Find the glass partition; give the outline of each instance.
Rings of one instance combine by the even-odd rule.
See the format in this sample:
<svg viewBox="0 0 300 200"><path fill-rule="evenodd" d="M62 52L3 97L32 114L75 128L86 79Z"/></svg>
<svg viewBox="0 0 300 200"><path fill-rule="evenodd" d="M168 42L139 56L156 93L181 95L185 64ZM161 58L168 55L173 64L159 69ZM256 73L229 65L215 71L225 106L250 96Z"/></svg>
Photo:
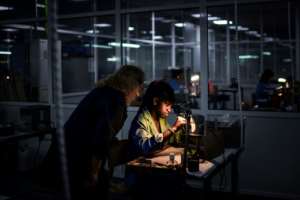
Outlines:
<svg viewBox="0 0 300 200"><path fill-rule="evenodd" d="M35 18L37 15L37 7L36 0L26 0L26 3L20 3L21 1L14 0L16 1L10 0L1 0L0 7L0 21L18 19L31 18Z"/></svg>
<svg viewBox="0 0 300 200"><path fill-rule="evenodd" d="M144 70L146 74L146 85L156 79L164 79L170 83L176 93L177 103L189 104L192 108L199 108L199 97L200 92L199 88L200 72L200 33L199 18L196 14L200 12L196 9L182 11L180 10L142 13L126 15L122 16L123 32L123 62L129 64L133 64L141 66Z"/></svg>
<svg viewBox="0 0 300 200"><path fill-rule="evenodd" d="M237 109L238 103L238 92L237 83L238 75L237 71L236 50L235 36L234 23L235 25L234 16L234 8L233 4L228 6L216 7L208 8L207 12L208 12L207 18L208 24L208 60L209 65L208 76L208 109L228 109L233 110Z"/></svg>
<svg viewBox="0 0 300 200"><path fill-rule="evenodd" d="M121 4L122 8L133 8L150 7L159 6L159 7L163 6L178 5L186 5L194 3L199 3L199 0L175 0L169 1L151 0L145 0L141 1L131 0L121 0Z"/></svg>
<svg viewBox="0 0 300 200"><path fill-rule="evenodd" d="M93 11L97 11L110 10L114 9L115 0L106 1L98 0L59 0L58 3L58 12L60 15L73 14L84 13L88 13Z"/></svg>
<svg viewBox="0 0 300 200"><path fill-rule="evenodd" d="M297 57L297 51L295 39L296 31L295 27L300 26L294 21L296 13L290 3L286 2L268 2L270 3L242 4L238 4L237 10L234 10L234 5L212 7L208 7L208 44L209 64L208 101L209 109L234 110L238 110L240 107L245 110L274 111L290 111L295 112L299 111L299 99L298 94L293 91L297 91L299 79L295 64ZM269 75L265 78L267 71ZM234 20L237 15L237 22Z"/></svg>
<svg viewBox="0 0 300 200"><path fill-rule="evenodd" d="M0 45L0 72L1 76L0 83L0 97L1 101L33 101L48 102L48 94L49 90L48 85L49 77L45 77L45 73L47 73L47 55L43 54L45 50L47 53L47 48L45 34L46 36L44 23L13 23L0 26L0 34L1 38Z"/></svg>
<svg viewBox="0 0 300 200"><path fill-rule="evenodd" d="M174 1L172 5L179 6L188 5L194 9L167 9L170 3L155 1L121 1L121 19L117 12L110 16L101 16L103 10L115 9L115 1L105 4L101 1L58 1L59 14L58 29L60 54L63 77L63 90L65 99L68 95L80 94L80 98L93 88L96 80L104 78L115 71L122 64L131 64L140 66L146 72L146 85L154 79L165 79L171 83L175 90L178 102L188 103L193 108L201 108L201 105L211 110L237 110L241 109L255 111L284 111L295 112L299 111L300 70L299 37L299 3L292 1L286 1L243 3L228 2L222 3L217 1L207 2L207 16L199 11L198 1ZM37 80L37 76L42 76L39 80L48 86L51 81L43 75L32 75L38 72L30 66L43 66L41 72L45 69L50 70L47 66L47 58L37 60L33 58L42 53L47 55L47 29L43 20L47 17L47 5L41 0L27 2L24 11L20 11L22 4L15 1L2 1L0 14L1 20L0 62L1 70L5 74L18 68L22 75L24 86L14 87L13 92L0 97L4 100L48 101L50 95L45 95L49 90L39 91L41 87ZM259 93L261 76L265 70L271 70L273 75L270 86L273 90L261 97ZM208 95L200 91L201 76L208 79L202 88L208 88ZM207 30L207 50L199 44L205 44L205 36L200 34L202 30ZM200 25L202 17L206 17L207 27ZM13 95L21 87L25 95ZM207 51L208 57L208 62L200 56L207 54L200 49ZM149 11L135 10L127 10L127 8L143 8ZM92 11L96 16L80 17L86 14ZM153 11L149 6L158 6L159 2L163 4L161 8L156 7ZM30 83L25 83L27 79L36 79ZM4 22L8 19L16 23ZM208 76L200 73L208 71ZM208 68L203 71L208 63Z"/></svg>
<svg viewBox="0 0 300 200"><path fill-rule="evenodd" d="M83 0L85 1L79 0L59 0L61 1L57 1L58 5L58 14L62 15L69 14L73 14L85 12L89 12L94 11L93 2L93 0Z"/></svg>
<svg viewBox="0 0 300 200"><path fill-rule="evenodd" d="M94 75L93 64L94 56L91 45L90 45L93 41L93 33L89 32L92 30L93 31L91 18L79 18L81 19L65 20L60 20L58 26L59 40L61 43L61 51L59 57L61 57L61 61L63 85L63 93L76 93L85 92L89 90L93 87L94 83Z"/></svg>
<svg viewBox="0 0 300 200"><path fill-rule="evenodd" d="M116 64L119 58L116 57L116 48L119 48L118 47L115 43L115 39L116 35L115 30L115 20L114 16L102 16L96 18L96 23L94 23L95 37L92 45L95 56L96 62L94 62L96 69L97 73L95 79L96 80L102 79L105 78L116 70L118 64Z"/></svg>

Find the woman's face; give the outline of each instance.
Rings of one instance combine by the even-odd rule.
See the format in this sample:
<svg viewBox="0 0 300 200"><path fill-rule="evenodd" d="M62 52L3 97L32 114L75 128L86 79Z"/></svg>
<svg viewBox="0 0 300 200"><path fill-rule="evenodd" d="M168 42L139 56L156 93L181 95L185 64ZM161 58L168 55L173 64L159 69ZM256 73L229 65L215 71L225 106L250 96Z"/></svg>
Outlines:
<svg viewBox="0 0 300 200"><path fill-rule="evenodd" d="M159 111L158 109L161 118L165 118L168 117L172 110L172 104L169 102L160 102L159 106L158 107Z"/></svg>

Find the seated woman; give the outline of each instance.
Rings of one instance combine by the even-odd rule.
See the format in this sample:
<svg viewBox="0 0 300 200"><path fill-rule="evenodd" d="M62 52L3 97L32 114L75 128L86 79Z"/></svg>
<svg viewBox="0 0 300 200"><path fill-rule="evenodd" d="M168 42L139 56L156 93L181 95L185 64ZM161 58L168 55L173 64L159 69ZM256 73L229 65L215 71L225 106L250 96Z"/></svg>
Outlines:
<svg viewBox="0 0 300 200"><path fill-rule="evenodd" d="M275 103L274 99L275 95L276 86L273 82L272 79L274 76L274 74L272 70L268 69L266 69L261 76L259 81L256 87L256 91L255 96L256 103L260 108L273 107Z"/></svg>
<svg viewBox="0 0 300 200"><path fill-rule="evenodd" d="M178 117L171 127L167 121L167 118L171 112L175 97L173 90L169 84L163 81L153 81L149 86L143 98L143 101L137 114L132 122L129 133L130 157L135 158L139 156L145 156L154 151L160 149L165 145L175 140L175 136L179 137L179 130L187 121L183 118ZM171 199L177 196L176 192L180 191L181 185L184 183L182 177L178 174L164 175L152 173L140 173L130 168L126 168L126 183L133 195L137 199L157 199L157 194L160 194L161 199ZM154 193L149 193L149 191L157 191Z"/></svg>
<svg viewBox="0 0 300 200"><path fill-rule="evenodd" d="M163 81L153 81L149 86L143 98L143 101L137 114L132 122L131 127L129 133L129 138L131 150L131 155L134 156L146 155L154 151L163 147L165 145L175 140L180 136L176 132L186 123L186 119L178 117L172 126L168 125L167 118L172 110L172 106L175 100L174 94L173 90L169 84Z"/></svg>

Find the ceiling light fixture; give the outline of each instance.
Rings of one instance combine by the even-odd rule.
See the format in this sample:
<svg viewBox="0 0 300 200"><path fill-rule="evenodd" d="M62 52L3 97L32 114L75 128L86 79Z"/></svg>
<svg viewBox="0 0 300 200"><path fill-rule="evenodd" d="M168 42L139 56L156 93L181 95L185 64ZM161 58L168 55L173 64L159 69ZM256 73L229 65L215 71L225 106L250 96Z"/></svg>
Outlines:
<svg viewBox="0 0 300 200"><path fill-rule="evenodd" d="M94 24L95 28L96 27L102 28L111 27L111 24L105 23L97 23L99 24Z"/></svg>
<svg viewBox="0 0 300 200"><path fill-rule="evenodd" d="M208 21L220 20L219 19L221 18L213 16L208 16Z"/></svg>
<svg viewBox="0 0 300 200"><path fill-rule="evenodd" d="M2 11L13 10L13 7L1 6L0 7L0 11Z"/></svg>
<svg viewBox="0 0 300 200"><path fill-rule="evenodd" d="M112 47L107 45L93 44L84 44L84 47L89 47L87 48L91 47L96 48L108 49L112 49Z"/></svg>
<svg viewBox="0 0 300 200"><path fill-rule="evenodd" d="M97 30L87 30L86 33L94 34L98 34L100 32Z"/></svg>
<svg viewBox="0 0 300 200"><path fill-rule="evenodd" d="M230 24L230 22L228 20L214 20L213 23L217 25L227 25L227 24ZM232 22L231 22L232 23Z"/></svg>
<svg viewBox="0 0 300 200"><path fill-rule="evenodd" d="M46 8L46 5L37 3L36 6L39 8Z"/></svg>
<svg viewBox="0 0 300 200"><path fill-rule="evenodd" d="M140 45L138 44L124 43L122 43L123 48L124 47L133 48L140 48ZM111 42L109 43L108 44L108 45L113 46L120 47L120 43L115 42Z"/></svg>
<svg viewBox="0 0 300 200"><path fill-rule="evenodd" d="M249 29L249 28L241 26L237 26L237 27L233 25L234 26L229 26L229 29L234 30L238 29L236 30L240 31L248 31Z"/></svg>
<svg viewBox="0 0 300 200"><path fill-rule="evenodd" d="M18 29L9 28L6 28L2 29L2 31L9 32L16 32L17 30Z"/></svg>
<svg viewBox="0 0 300 200"><path fill-rule="evenodd" d="M177 27L181 28L185 26L185 24L183 23L175 23L174 25Z"/></svg>
<svg viewBox="0 0 300 200"><path fill-rule="evenodd" d="M250 59L256 59L260 58L256 55L241 55L240 54L239 59L243 60Z"/></svg>
<svg viewBox="0 0 300 200"><path fill-rule="evenodd" d="M155 35L154 38L155 40L159 40L164 38L160 35Z"/></svg>
<svg viewBox="0 0 300 200"><path fill-rule="evenodd" d="M118 58L114 56L112 57L107 58L107 61L112 62L117 62L118 60Z"/></svg>
<svg viewBox="0 0 300 200"><path fill-rule="evenodd" d="M13 53L10 51L0 51L0 54L3 55L11 55Z"/></svg>
<svg viewBox="0 0 300 200"><path fill-rule="evenodd" d="M128 31L134 31L135 29L135 28L130 26L129 28L128 26Z"/></svg>
<svg viewBox="0 0 300 200"><path fill-rule="evenodd" d="M263 55L267 56L271 56L271 52L265 51L264 50Z"/></svg>

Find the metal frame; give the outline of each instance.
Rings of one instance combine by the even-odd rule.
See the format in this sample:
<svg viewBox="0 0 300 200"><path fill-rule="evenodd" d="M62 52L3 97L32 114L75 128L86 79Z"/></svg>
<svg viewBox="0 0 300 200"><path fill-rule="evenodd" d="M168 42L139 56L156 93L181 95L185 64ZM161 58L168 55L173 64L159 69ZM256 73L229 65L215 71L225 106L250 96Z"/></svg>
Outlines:
<svg viewBox="0 0 300 200"><path fill-rule="evenodd" d="M211 6L220 6L237 4L239 5L253 3L283 2L280 0L248 0L238 1L234 0L230 1L224 0L222 1L212 2L204 0L199 0L199 3L193 3L181 5L173 5L157 6L138 8L121 8L120 1L115 0L115 9L100 11L96 11L95 9L91 12L63 15L58 16L57 19L69 19L87 17L93 17L106 16L110 15L115 17L115 21L116 33L115 40L123 45L121 41L122 35L122 23L121 19L123 14L129 14L145 12L149 12L168 11L173 10L192 9L199 8L201 13L207 14L206 9ZM200 28L201 26L200 34L201 70L202 77L201 78L201 89L200 108L200 112L205 115L216 113L222 113L222 111L216 111L208 109L208 92L207 88L208 60L208 52L207 45L208 41L207 34L207 22L204 18L200 18ZM10 20L2 21L0 24L16 23L37 22L45 22L47 17L42 17L40 18L34 18L22 19ZM116 63L116 67L123 65L123 54L121 48L116 48L116 56L120 58L118 63ZM299 50L297 50L296 55L296 64L300 62L298 54ZM298 39L299 37L299 27L298 26L296 33ZM80 33L83 35L91 36L95 36L97 35L86 34ZM155 67L155 57L153 57L153 67ZM296 74L299 78L300 74L296 68ZM296 46L299 47L299 39L296 41ZM297 18L295 23L299 24L299 20ZM227 112L238 113L235 111L225 111ZM132 39L130 40L143 41L138 39ZM153 75L155 78L155 69L154 69ZM74 30L74 34L80 34L75 31ZM155 55L155 48L152 54ZM153 46L155 46L154 42L152 41ZM95 75L95 79L97 79L97 75ZM299 10L296 14L299 15Z"/></svg>

